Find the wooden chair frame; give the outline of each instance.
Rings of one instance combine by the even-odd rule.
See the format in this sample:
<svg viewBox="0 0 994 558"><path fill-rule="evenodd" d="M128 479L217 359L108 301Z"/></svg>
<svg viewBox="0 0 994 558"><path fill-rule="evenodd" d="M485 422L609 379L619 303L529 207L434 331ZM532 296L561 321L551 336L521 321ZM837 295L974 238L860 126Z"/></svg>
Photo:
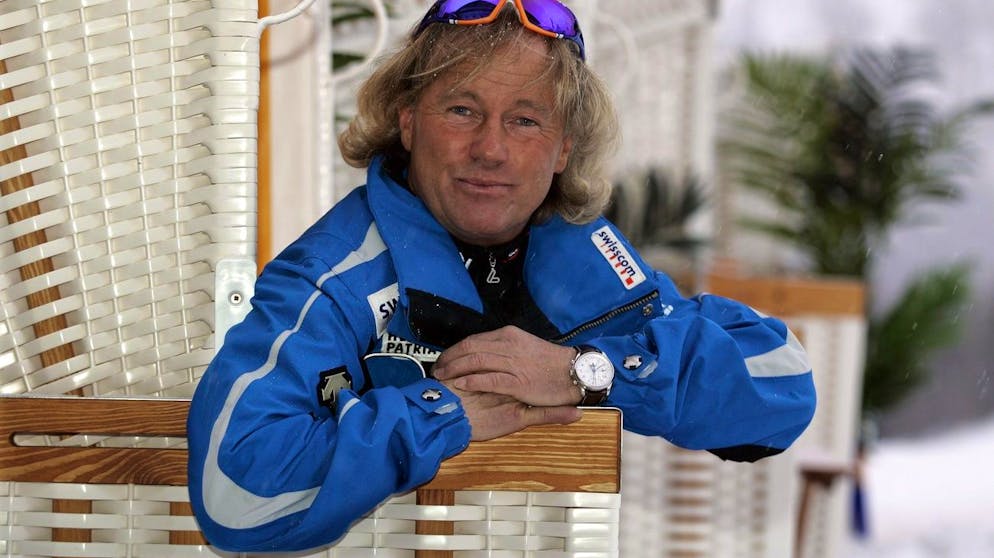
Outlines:
<svg viewBox="0 0 994 558"><path fill-rule="evenodd" d="M186 482L187 452L184 448L46 446L22 444L18 440L43 435L59 438L82 436L185 438L189 400L11 396L0 398L0 481L184 486ZM589 409L580 421L570 425L533 427L496 440L471 443L466 451L444 462L435 479L418 489L418 505L453 505L457 490L619 493L620 482L621 413L613 409ZM452 521L417 521L417 534L452 535ZM204 544L198 533L181 533L170 542L176 544ZM448 550L417 550L418 558L438 558L452 556ZM177 506L173 515L189 515L188 506Z"/></svg>

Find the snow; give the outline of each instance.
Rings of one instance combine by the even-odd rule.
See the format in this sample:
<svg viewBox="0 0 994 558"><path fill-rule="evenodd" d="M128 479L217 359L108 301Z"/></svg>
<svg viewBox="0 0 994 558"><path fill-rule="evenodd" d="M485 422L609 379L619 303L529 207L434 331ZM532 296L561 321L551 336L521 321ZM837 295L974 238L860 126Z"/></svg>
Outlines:
<svg viewBox="0 0 994 558"><path fill-rule="evenodd" d="M852 542L849 556L856 558L994 558L994 417L938 435L915 440L884 439L871 451L865 467L870 534L867 541Z"/></svg>

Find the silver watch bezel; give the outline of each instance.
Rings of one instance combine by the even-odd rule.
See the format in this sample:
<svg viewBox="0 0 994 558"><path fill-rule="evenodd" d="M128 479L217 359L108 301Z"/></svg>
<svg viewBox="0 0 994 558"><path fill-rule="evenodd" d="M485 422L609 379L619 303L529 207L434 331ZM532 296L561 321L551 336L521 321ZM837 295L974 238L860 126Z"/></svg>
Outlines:
<svg viewBox="0 0 994 558"><path fill-rule="evenodd" d="M609 390L614 381L614 367L607 355L597 349L593 350L581 351L574 359L571 368L572 375L577 383L588 392L600 392ZM602 385L594 384L581 374L586 374L586 369L581 370L577 368L582 362L589 360L598 360L609 368L610 372L610 377L606 383Z"/></svg>
<svg viewBox="0 0 994 558"><path fill-rule="evenodd" d="M581 396L581 405L588 404L597 404L606 399L610 392L616 374L616 370L610 358L602 351L590 345L580 345L575 347L576 353L570 365L570 374L571 380L579 389ZM577 364L583 355L597 355L597 358L603 358L608 365L611 372L611 377L607 386L602 387L592 386L585 381L581 380L577 372Z"/></svg>

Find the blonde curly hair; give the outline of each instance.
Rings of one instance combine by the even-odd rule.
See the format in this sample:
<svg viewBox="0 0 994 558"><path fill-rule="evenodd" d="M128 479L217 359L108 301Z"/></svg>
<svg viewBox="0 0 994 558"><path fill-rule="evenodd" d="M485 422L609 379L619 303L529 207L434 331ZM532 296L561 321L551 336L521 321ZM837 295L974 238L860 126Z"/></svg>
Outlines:
<svg viewBox="0 0 994 558"><path fill-rule="evenodd" d="M471 79L503 48L534 34L522 26L514 9L510 3L492 24L469 26L432 24L414 39L410 39L397 51L382 61L372 75L363 83L358 92L357 114L337 139L345 162L355 167L366 168L375 156L407 157L400 140L399 115L401 108L414 105L425 88L441 74L454 68L470 69L465 79ZM572 139L572 149L565 169L554 177L550 192L532 218L540 223L556 213L569 222L581 224L595 220L608 204L612 187L604 169L618 142L618 120L607 86L578 55L576 45L570 41L548 38L550 63L546 73L538 79L549 79L555 86L556 108L564 119L566 136Z"/></svg>

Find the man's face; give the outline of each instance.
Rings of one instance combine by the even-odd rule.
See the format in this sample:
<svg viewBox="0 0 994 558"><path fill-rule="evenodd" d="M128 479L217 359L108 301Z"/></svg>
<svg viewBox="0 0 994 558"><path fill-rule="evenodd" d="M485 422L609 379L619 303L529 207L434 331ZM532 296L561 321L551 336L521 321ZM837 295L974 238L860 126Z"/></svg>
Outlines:
<svg viewBox="0 0 994 558"><path fill-rule="evenodd" d="M464 80L458 68L445 73L425 89L415 105L401 109L399 119L402 143L411 155L409 181L412 188L439 222L454 236L466 242L484 246L507 242L521 232L548 193L554 175L565 168L572 143L565 135L562 119L554 110L554 87L548 80L538 79L547 65L547 45L537 37L498 52L488 66L470 80Z"/></svg>

